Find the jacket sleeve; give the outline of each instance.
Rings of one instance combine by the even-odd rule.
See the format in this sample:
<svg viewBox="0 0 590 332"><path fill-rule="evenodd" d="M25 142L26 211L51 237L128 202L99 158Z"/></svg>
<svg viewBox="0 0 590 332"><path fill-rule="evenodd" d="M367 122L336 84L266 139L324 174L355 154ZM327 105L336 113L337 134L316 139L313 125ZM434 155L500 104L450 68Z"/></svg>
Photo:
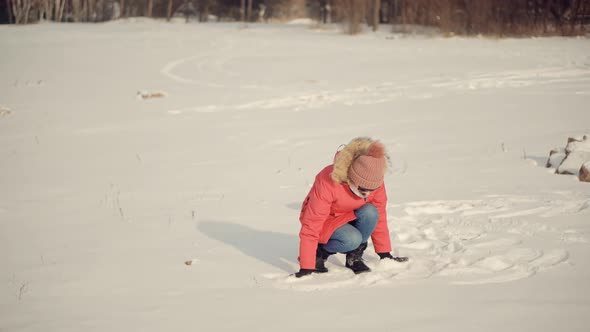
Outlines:
<svg viewBox="0 0 590 332"><path fill-rule="evenodd" d="M300 217L301 229L299 234L300 238L300 246L299 255L300 267L303 269L315 269L315 259L317 246L321 231L325 222L329 215L333 201L333 193L330 185L325 180L318 176L303 204Z"/></svg>
<svg viewBox="0 0 590 332"><path fill-rule="evenodd" d="M374 247L376 253L383 253L391 251L391 243L389 231L387 221L387 210L386 208L388 199L385 187L385 183L379 190L375 192L375 196L372 203L374 204L377 209L379 214L379 218L375 229L371 236Z"/></svg>

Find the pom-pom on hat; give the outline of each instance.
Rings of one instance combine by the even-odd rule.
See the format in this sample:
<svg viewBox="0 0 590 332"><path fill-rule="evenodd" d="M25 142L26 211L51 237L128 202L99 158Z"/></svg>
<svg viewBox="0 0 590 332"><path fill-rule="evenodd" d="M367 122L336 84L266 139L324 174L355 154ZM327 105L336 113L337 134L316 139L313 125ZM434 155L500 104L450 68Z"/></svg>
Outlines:
<svg viewBox="0 0 590 332"><path fill-rule="evenodd" d="M382 185L387 165L385 149L382 143L373 141L367 150L366 154L361 155L353 161L348 171L348 176L354 185L368 189L376 189Z"/></svg>

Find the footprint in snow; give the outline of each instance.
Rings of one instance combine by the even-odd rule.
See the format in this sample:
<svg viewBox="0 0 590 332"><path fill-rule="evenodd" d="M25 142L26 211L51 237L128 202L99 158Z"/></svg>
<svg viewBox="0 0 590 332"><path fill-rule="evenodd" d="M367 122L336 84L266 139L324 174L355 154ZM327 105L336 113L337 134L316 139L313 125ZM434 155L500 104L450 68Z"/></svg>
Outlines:
<svg viewBox="0 0 590 332"><path fill-rule="evenodd" d="M588 200L564 204L559 200L536 199L532 197L526 197L494 195L481 200L414 202L396 206L394 210L405 211L406 215L390 218L392 237L395 250L410 257L410 262L402 263L381 261L372 255L373 249L370 244L365 255L366 262L373 272L355 275L343 266L342 257L329 259L327 263L330 272L325 274L315 274L308 278L299 279L279 274L263 276L264 286L303 291L332 290L342 288L374 287L394 284L399 281L414 282L431 278L443 278L450 283L460 285L475 285L510 282L527 278L567 262L570 254L565 248L537 248L525 245L539 235L553 243L588 243L584 236L572 229L560 230L538 220L561 214L588 213L588 209L580 209Z"/></svg>

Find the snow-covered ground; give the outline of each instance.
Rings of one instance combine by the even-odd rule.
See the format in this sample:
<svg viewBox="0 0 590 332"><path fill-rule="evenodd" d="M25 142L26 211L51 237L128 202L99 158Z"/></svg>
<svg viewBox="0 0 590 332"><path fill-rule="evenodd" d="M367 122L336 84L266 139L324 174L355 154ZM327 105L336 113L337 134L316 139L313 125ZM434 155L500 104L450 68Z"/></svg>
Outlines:
<svg viewBox="0 0 590 332"><path fill-rule="evenodd" d="M0 26L0 331L295 331L318 330L420 331L588 331L590 317L590 184L543 167L550 149L565 146L567 137L590 133L590 42L585 38L484 39L405 37L384 31L349 37L334 29L315 30L303 25L253 25L241 30L237 24L170 24L142 20L91 25L59 24ZM388 215L396 253L412 257L408 264L379 262L371 247L365 256L373 272L356 276L344 268L342 254L330 257L328 274L299 279L288 276L297 270L299 207L317 172L330 162L339 145L364 135L383 140L394 160L387 178L389 200Z"/></svg>

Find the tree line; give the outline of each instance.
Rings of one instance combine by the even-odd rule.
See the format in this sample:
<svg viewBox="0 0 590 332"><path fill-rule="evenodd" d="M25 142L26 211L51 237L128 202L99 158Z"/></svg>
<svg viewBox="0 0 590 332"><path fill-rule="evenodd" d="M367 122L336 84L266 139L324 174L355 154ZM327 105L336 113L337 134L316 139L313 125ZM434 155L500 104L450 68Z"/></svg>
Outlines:
<svg viewBox="0 0 590 332"><path fill-rule="evenodd" d="M353 34L361 31L367 25L376 31L379 25L384 23L396 25L396 29L411 33L413 26L428 26L437 28L447 34L470 35L478 34L502 36L547 35L575 35L587 33L586 29L590 22L590 0L332 0L332 4L328 3L333 21L343 21L348 33Z"/></svg>
<svg viewBox="0 0 590 332"><path fill-rule="evenodd" d="M33 23L43 20L59 22L102 22L121 18L136 17L165 18L169 20L174 16L190 17L202 22L206 22L213 17L217 20L232 21L254 21L262 18L267 19L273 15L284 15L276 11L284 10L285 6L290 0L0 0L0 23L7 23L22 24Z"/></svg>
<svg viewBox="0 0 590 332"><path fill-rule="evenodd" d="M174 16L182 16L204 22L214 19L220 21L238 21L249 22L291 18L304 16L314 18L318 24L342 23L347 33L354 34L360 32L367 26L376 31L381 24L392 25L403 31L410 32L414 26L430 26L440 29L443 33L465 35L480 34L506 36L513 35L572 35L586 33L586 28L590 21L590 0L0 0L0 23L26 24L46 20L58 22L100 22L121 18L138 16L170 19Z"/></svg>

